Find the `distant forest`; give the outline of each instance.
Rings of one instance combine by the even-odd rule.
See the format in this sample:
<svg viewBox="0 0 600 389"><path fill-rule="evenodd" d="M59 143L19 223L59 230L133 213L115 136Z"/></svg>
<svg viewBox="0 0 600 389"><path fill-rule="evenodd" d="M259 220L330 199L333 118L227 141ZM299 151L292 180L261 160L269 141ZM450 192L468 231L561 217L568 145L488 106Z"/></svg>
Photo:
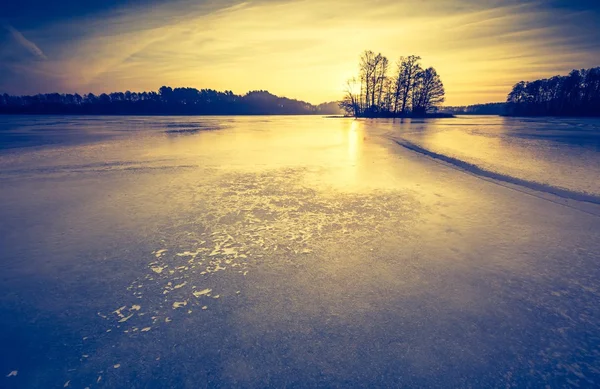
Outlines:
<svg viewBox="0 0 600 389"><path fill-rule="evenodd" d="M439 108L439 112L447 113L451 114L468 115L504 115L506 112L506 103L500 102L495 103L477 104L473 105L463 106L445 106Z"/></svg>
<svg viewBox="0 0 600 389"><path fill-rule="evenodd" d="M392 117L425 116L429 113L436 111L437 106L444 101L445 92L443 84L434 67L423 69L420 63L420 57L412 55L407 57L402 57L397 61L396 66L391 75L388 75L390 64L388 59L380 53L376 54L372 51L367 50L360 56L359 77L348 80L344 97L339 106L350 116L361 117Z"/></svg>
<svg viewBox="0 0 600 389"><path fill-rule="evenodd" d="M567 76L557 76L547 79L542 79L530 82L521 81L514 86L507 99L507 114L513 116L600 116L600 67L590 69L574 70Z"/></svg>
<svg viewBox="0 0 600 389"><path fill-rule="evenodd" d="M324 103L316 106L306 102L277 96L265 91L252 91L244 95L237 95L230 91L221 92L209 89L175 88L164 86L157 92L118 92L96 95L92 93L83 95L75 94L40 94L32 96L11 96L7 94L0 94L0 113L11 114L62 114L153 115L298 115L321 114L328 115L341 113L337 102Z"/></svg>

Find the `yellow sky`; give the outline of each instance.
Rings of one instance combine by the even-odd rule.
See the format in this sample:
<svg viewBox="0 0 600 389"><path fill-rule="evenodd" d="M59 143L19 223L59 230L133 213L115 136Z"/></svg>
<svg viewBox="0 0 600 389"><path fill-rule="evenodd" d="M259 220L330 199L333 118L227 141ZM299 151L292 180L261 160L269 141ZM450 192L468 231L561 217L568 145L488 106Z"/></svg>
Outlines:
<svg viewBox="0 0 600 389"><path fill-rule="evenodd" d="M586 12L562 14L540 7L537 3L502 5L493 0L456 2L449 0L419 1L386 0L369 2L355 0L333 1L302 0L250 2L208 11L193 3L185 2L176 7L159 6L149 9L131 9L97 18L50 27L46 34L73 32L73 38L45 52L47 60L37 61L33 70L38 76L53 77L65 92L106 92L120 90L156 90L162 85L232 90L236 93L265 88L273 93L316 103L340 99L346 79L357 73L358 56L366 49L381 52L393 62L401 55L420 54L424 65L436 67L446 87L447 106L504 100L511 86L518 81L564 73L575 67L597 66L598 49L573 43L585 38L585 30L577 31L572 28L577 18L588 23Z"/></svg>

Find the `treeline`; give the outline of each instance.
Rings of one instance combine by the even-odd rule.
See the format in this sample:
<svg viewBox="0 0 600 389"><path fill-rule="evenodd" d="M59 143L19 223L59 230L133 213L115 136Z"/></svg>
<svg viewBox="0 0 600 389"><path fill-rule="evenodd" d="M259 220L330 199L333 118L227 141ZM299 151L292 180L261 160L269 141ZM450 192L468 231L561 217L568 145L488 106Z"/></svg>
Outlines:
<svg viewBox="0 0 600 389"><path fill-rule="evenodd" d="M181 88L174 88L163 86L156 92L118 92L96 95L92 93L83 95L75 94L40 94L32 96L11 96L7 94L0 94L0 113L15 114L94 114L161 115L246 115L337 114L340 110L331 108L331 102L316 106L306 102L277 96L265 91L251 91L244 95L237 95L230 91L221 92L209 89Z"/></svg>
<svg viewBox="0 0 600 389"><path fill-rule="evenodd" d="M507 98L507 114L514 116L600 116L600 67L590 69L574 70L567 76L560 76L528 82L521 81L514 86Z"/></svg>
<svg viewBox="0 0 600 389"><path fill-rule="evenodd" d="M464 106L445 106L439 108L439 112L450 113L448 114L471 115L504 115L506 112L506 103L498 102L496 103L491 103L479 104Z"/></svg>
<svg viewBox="0 0 600 389"><path fill-rule="evenodd" d="M345 95L340 105L347 115L358 117L389 117L424 116L428 113L436 110L437 106L443 102L445 93L443 84L435 69L431 67L424 69L420 63L421 58L413 55L406 57L402 57L398 60L394 69L390 71L390 64L388 59L380 53L376 54L372 51L366 51L360 56L359 77L348 80Z"/></svg>

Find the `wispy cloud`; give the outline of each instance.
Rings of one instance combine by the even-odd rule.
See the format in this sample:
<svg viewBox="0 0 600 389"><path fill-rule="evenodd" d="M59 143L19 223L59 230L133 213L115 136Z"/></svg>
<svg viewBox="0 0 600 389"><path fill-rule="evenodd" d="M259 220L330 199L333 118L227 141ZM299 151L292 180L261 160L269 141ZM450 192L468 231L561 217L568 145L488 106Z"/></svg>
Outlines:
<svg viewBox="0 0 600 389"><path fill-rule="evenodd" d="M8 24L4 24L3 26L12 36L16 42L26 49L33 55L39 59L46 60L47 58L43 51L33 42L29 40L19 31L12 26Z"/></svg>

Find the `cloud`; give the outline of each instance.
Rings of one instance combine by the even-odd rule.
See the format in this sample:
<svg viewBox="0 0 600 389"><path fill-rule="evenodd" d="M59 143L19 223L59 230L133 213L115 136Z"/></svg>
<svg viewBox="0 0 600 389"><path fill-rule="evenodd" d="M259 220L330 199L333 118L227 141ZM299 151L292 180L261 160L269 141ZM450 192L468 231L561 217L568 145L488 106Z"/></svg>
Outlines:
<svg viewBox="0 0 600 389"><path fill-rule="evenodd" d="M9 24L4 24L3 26L6 30L10 32L12 36L15 40L18 43L26 49L33 55L39 59L47 60L46 56L40 48L33 42L24 37L23 34Z"/></svg>

